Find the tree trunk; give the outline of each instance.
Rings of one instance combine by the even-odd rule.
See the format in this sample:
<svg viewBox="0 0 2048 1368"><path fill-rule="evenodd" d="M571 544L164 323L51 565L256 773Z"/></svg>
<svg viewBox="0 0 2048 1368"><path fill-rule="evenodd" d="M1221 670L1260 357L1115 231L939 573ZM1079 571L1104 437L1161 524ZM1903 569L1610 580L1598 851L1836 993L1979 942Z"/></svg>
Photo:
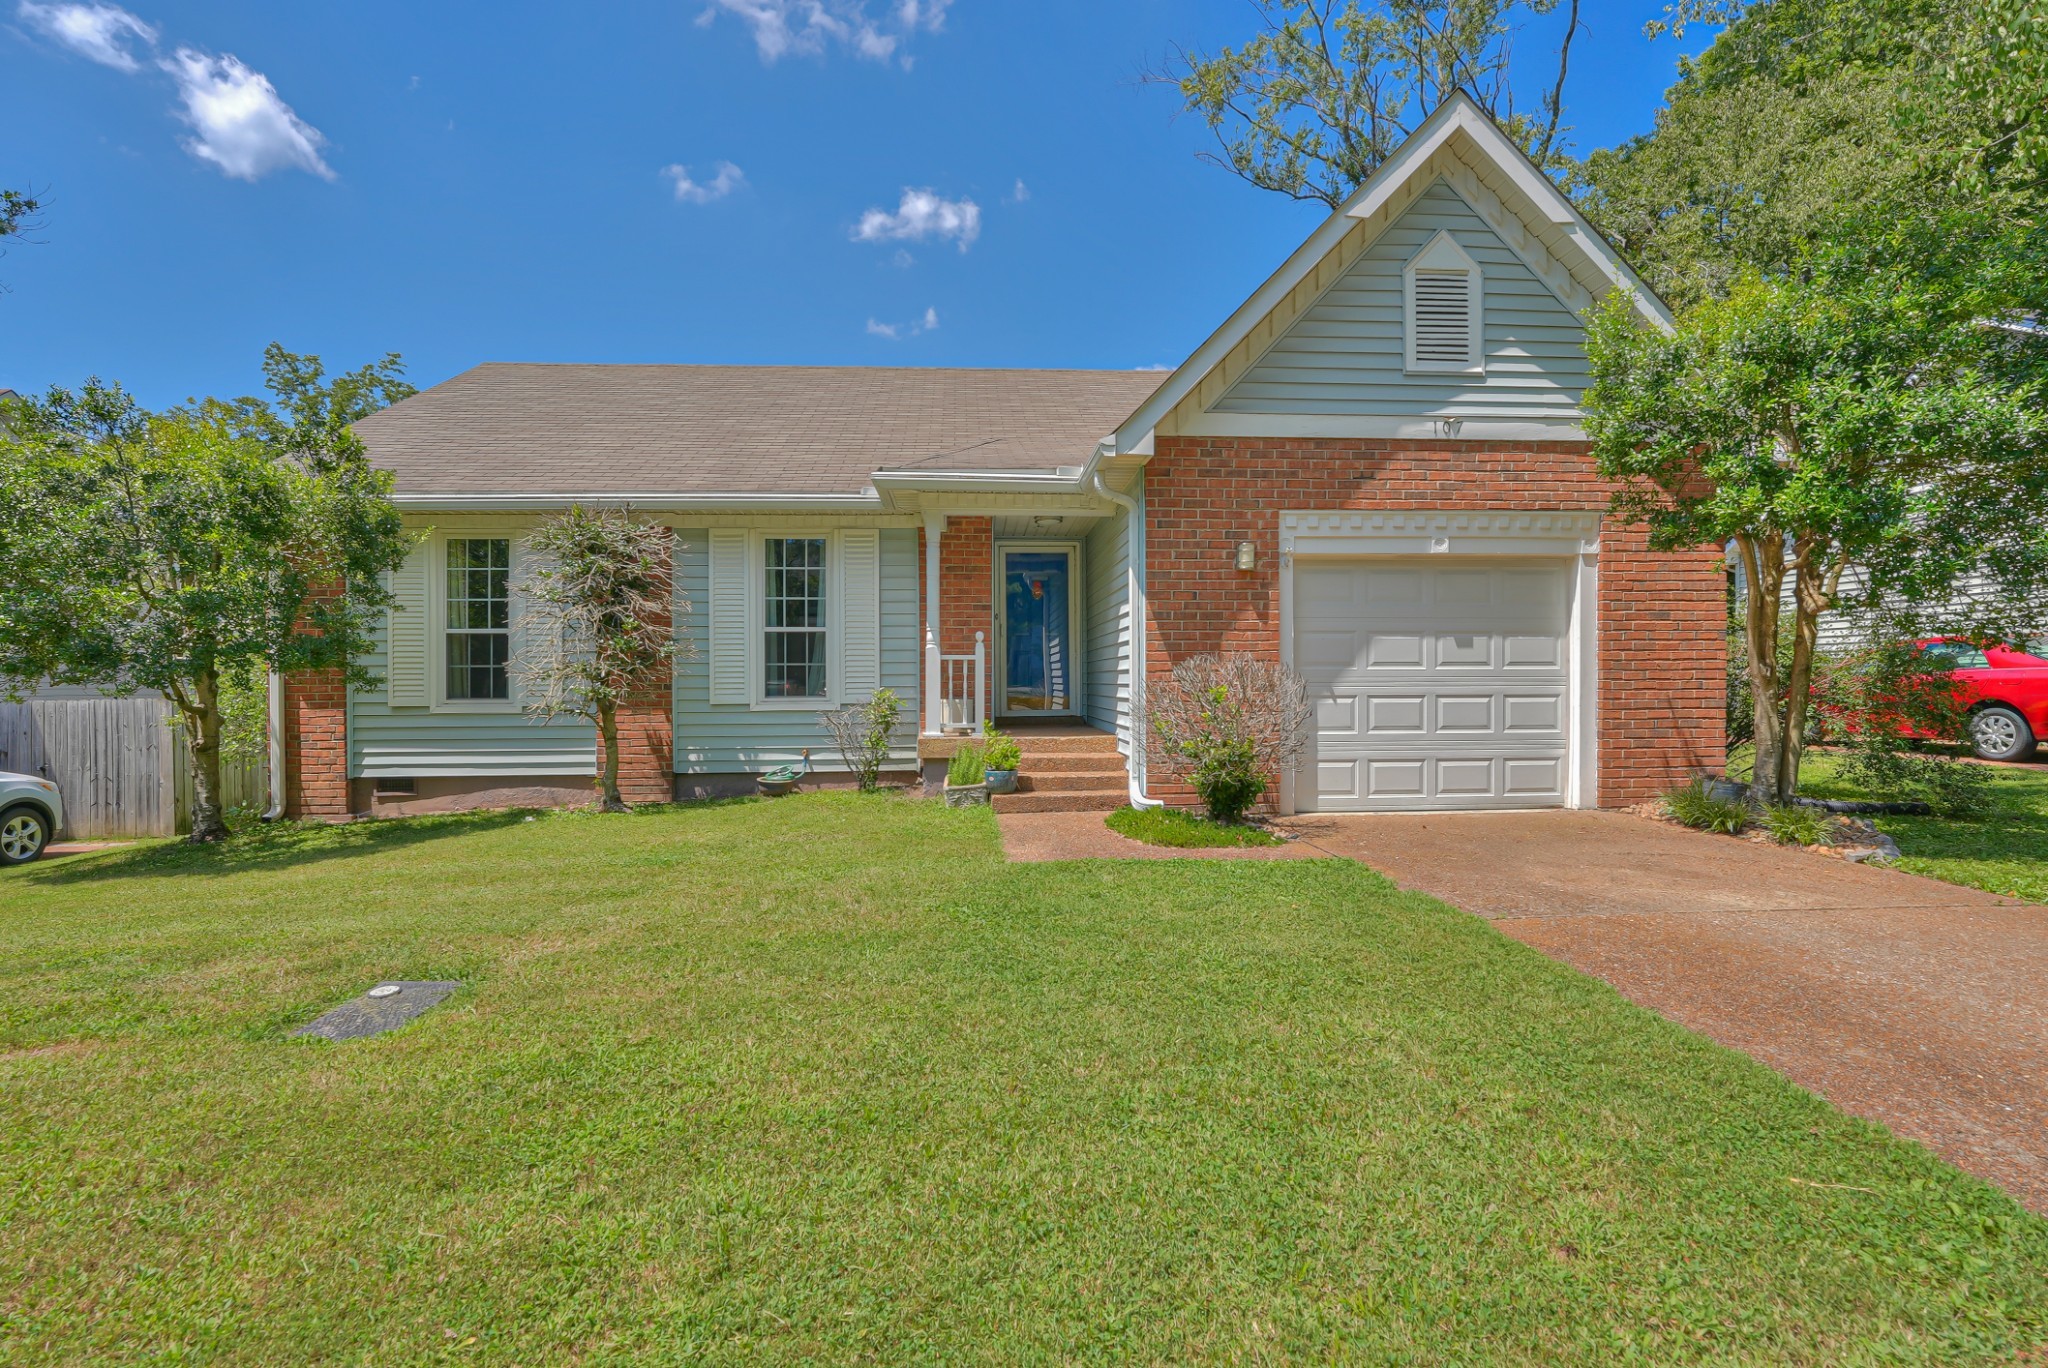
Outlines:
<svg viewBox="0 0 2048 1368"><path fill-rule="evenodd" d="M183 719L194 790L189 841L196 844L217 843L229 835L221 805L219 679L216 671L203 671L192 683L190 695L179 694L175 698Z"/></svg>
<svg viewBox="0 0 2048 1368"><path fill-rule="evenodd" d="M1777 641L1784 570L1783 534L1773 533L1757 537L1744 535L1736 538L1748 588L1744 619L1744 638L1751 693L1755 753L1750 790L1758 802L1777 802L1777 787L1782 769L1786 743L1777 666Z"/></svg>
<svg viewBox="0 0 2048 1368"><path fill-rule="evenodd" d="M618 785L619 747L615 708L607 704L599 706L597 721L603 744L604 757L600 781L600 809L605 812L622 813L631 811L621 796Z"/></svg>

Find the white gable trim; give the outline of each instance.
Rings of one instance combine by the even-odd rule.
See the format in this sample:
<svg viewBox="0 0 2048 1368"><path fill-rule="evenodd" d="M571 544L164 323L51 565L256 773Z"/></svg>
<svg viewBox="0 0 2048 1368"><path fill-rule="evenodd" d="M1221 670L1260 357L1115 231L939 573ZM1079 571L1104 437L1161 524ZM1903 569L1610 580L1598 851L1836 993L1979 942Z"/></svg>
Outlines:
<svg viewBox="0 0 2048 1368"><path fill-rule="evenodd" d="M1556 256L1524 230L1501 232L1501 226L1524 213L1547 224L1595 279L1611 282L1629 291L1641 315L1667 331L1673 325L1670 312L1559 191L1466 95L1456 94L1443 105L1212 334L1113 435L1114 449L1122 453L1149 453L1155 428L1342 243L1358 221L1379 213L1406 190L1412 198L1417 177L1440 174L1574 313L1591 303L1591 296ZM1446 172L1431 164L1439 151L1462 166L1449 142L1460 132L1467 136L1520 205L1510 206L1492 191L1480 196L1481 177L1468 166ZM1470 177L1474 193L1457 183Z"/></svg>

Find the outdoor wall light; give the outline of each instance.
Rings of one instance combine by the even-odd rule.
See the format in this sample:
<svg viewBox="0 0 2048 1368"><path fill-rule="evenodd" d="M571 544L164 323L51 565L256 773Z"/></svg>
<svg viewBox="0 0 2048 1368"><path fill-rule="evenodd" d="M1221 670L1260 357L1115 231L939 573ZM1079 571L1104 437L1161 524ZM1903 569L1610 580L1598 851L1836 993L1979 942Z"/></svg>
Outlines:
<svg viewBox="0 0 2048 1368"><path fill-rule="evenodd" d="M1249 540L1239 542L1236 547L1235 562L1236 568L1240 571L1252 571L1256 565L1256 551L1255 544Z"/></svg>

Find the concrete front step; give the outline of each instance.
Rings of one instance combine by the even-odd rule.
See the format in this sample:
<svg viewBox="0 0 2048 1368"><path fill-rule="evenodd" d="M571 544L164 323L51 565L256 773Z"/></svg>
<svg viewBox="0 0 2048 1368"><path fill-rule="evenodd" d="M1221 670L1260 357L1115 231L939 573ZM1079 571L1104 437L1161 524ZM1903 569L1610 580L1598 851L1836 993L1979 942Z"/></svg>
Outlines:
<svg viewBox="0 0 2048 1368"><path fill-rule="evenodd" d="M1117 754L1116 736L1108 733L1034 736L1028 732L1011 733L1022 754L1027 758L1036 755Z"/></svg>
<svg viewBox="0 0 2048 1368"><path fill-rule="evenodd" d="M1111 771L1084 773L1043 773L1026 770L1019 773L1019 792L1128 791L1128 774L1121 766Z"/></svg>
<svg viewBox="0 0 2048 1368"><path fill-rule="evenodd" d="M991 796L991 803L996 813L1059 812L1108 812L1124 806L1129 802L1127 787L1113 790L1098 790L1055 792L1021 792Z"/></svg>
<svg viewBox="0 0 2048 1368"><path fill-rule="evenodd" d="M1026 752L1022 757L1020 769L1028 773L1076 773L1125 774L1126 763L1122 755L1115 753L1086 753L1061 755L1034 754Z"/></svg>

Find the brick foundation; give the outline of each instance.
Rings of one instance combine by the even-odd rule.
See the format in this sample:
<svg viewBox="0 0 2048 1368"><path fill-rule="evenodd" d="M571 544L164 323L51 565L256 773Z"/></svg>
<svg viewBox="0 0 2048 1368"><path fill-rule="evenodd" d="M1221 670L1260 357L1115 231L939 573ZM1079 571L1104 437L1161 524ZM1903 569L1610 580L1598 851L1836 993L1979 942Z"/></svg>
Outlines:
<svg viewBox="0 0 2048 1368"><path fill-rule="evenodd" d="M1606 510L1613 486L1599 479L1584 443L1161 437L1146 472L1147 677L1158 679L1189 654L1242 651L1278 659L1280 592L1279 515L1282 510L1435 509ZM1725 586L1718 550L1663 554L1647 550L1644 527L1603 522L1600 576L1599 801L1606 807L1642 801L1683 780L1696 767L1720 764L1724 747ZM1235 570L1234 549L1243 540L1257 547L1256 569ZM1188 796L1158 784L1154 794L1177 802Z"/></svg>

